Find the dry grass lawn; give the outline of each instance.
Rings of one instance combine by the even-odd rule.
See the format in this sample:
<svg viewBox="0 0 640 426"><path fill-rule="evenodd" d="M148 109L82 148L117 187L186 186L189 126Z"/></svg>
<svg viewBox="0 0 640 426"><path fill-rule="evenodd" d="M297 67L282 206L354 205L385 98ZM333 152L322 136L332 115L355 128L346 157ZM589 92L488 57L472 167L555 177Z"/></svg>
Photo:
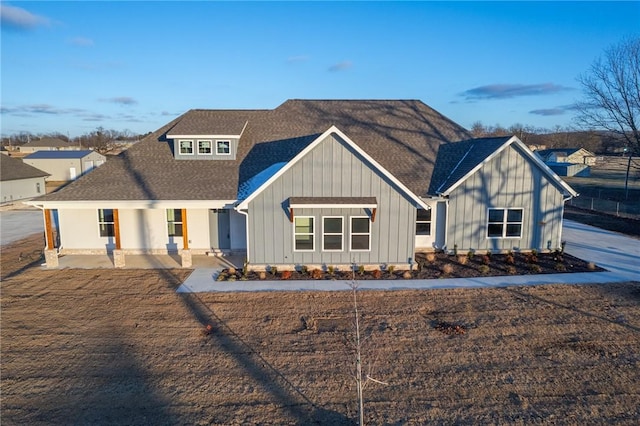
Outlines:
<svg viewBox="0 0 640 426"><path fill-rule="evenodd" d="M190 272L182 270L43 270L16 256L15 247L2 250L1 317L2 425L89 424L351 424L356 420L351 293L344 292L176 294L175 289ZM365 418L369 424L640 424L640 282L612 285L519 287L492 289L358 292L366 339L363 352L365 370L388 386L369 382L365 390Z"/></svg>

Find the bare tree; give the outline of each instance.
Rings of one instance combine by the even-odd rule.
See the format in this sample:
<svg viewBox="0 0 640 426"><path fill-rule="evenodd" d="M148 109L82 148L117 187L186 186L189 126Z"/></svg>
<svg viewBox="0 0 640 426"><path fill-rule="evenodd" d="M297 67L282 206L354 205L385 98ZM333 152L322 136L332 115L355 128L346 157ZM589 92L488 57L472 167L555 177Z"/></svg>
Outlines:
<svg viewBox="0 0 640 426"><path fill-rule="evenodd" d="M595 60L587 73L579 76L578 80L582 87L584 100L577 104L578 113L577 120L581 127L607 131L617 136L625 142L631 155L640 155L640 131L638 127L640 123L640 38L627 38L606 50L603 55Z"/></svg>

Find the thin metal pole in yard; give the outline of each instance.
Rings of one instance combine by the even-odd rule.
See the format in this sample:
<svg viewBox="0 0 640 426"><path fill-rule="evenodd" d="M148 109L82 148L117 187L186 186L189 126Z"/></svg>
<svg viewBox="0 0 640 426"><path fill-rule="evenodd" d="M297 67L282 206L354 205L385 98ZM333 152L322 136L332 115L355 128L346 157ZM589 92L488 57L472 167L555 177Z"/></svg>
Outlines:
<svg viewBox="0 0 640 426"><path fill-rule="evenodd" d="M620 202L617 202L616 205L616 216L619 216L619 208Z"/></svg>

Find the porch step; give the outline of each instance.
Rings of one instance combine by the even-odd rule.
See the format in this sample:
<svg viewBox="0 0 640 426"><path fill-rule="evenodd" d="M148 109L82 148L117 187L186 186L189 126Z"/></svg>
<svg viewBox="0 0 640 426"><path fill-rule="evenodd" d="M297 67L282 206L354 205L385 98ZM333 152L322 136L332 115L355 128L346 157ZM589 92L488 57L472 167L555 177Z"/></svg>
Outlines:
<svg viewBox="0 0 640 426"><path fill-rule="evenodd" d="M210 252L209 250L207 253L207 256L222 257L223 257L227 254L220 249L216 249L212 248Z"/></svg>

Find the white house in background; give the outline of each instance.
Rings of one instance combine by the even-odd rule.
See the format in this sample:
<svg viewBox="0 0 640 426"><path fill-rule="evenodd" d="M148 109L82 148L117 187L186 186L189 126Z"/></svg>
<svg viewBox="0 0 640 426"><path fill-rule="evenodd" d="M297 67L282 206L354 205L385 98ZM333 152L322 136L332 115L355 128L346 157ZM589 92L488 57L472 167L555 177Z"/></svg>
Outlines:
<svg viewBox="0 0 640 426"><path fill-rule="evenodd" d="M61 139L49 137L45 137L39 140L31 141L19 147L19 151L23 153L31 153L39 151L77 151L82 149L78 144L67 142Z"/></svg>
<svg viewBox="0 0 640 426"><path fill-rule="evenodd" d="M72 181L105 163L106 157L98 152L91 150L83 150L79 151L38 151L28 155L23 159L24 163L28 164L44 171L50 175L47 181Z"/></svg>
<svg viewBox="0 0 640 426"><path fill-rule="evenodd" d="M49 174L32 166L23 163L22 159L6 156L8 155L0 155L0 201L4 203L31 198L45 194L45 178Z"/></svg>

